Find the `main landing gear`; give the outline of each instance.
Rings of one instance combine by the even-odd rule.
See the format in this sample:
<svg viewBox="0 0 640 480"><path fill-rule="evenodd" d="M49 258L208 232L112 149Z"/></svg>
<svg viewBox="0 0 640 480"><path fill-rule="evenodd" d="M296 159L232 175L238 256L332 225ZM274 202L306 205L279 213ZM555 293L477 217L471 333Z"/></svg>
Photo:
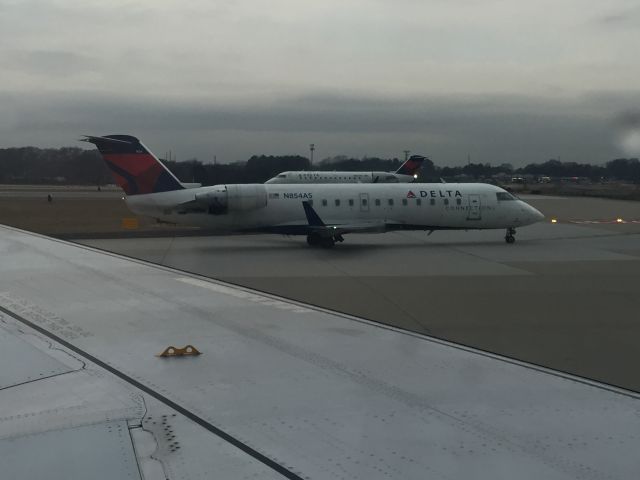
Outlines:
<svg viewBox="0 0 640 480"><path fill-rule="evenodd" d="M334 247L336 242L343 242L344 238L340 235L332 236L322 236L321 234L313 232L307 235L307 241L308 245L313 247L318 246L329 249Z"/></svg>
<svg viewBox="0 0 640 480"><path fill-rule="evenodd" d="M511 244L515 243L515 236L516 232L515 228L511 227L508 227L506 231L505 239L506 243Z"/></svg>

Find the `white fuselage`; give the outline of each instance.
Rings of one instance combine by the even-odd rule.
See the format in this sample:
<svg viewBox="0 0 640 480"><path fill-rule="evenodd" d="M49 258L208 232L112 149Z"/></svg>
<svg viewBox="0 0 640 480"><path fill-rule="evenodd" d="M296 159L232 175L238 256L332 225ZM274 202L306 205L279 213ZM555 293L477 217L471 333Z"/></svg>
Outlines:
<svg viewBox="0 0 640 480"><path fill-rule="evenodd" d="M389 172L381 172L327 171L287 171L281 173L267 181L266 184L324 184L347 183L410 183L415 181L416 176Z"/></svg>
<svg viewBox="0 0 640 480"><path fill-rule="evenodd" d="M129 208L136 213L153 217L169 222L196 225L224 232L268 231L294 234L303 233L302 229L309 225L302 203L307 200L325 224L340 225L377 222L385 225L385 230L408 229L492 229L517 227L532 224L545 218L540 212L526 203L513 197L501 188L492 185L475 183L389 184L364 183L360 184L283 184L222 185L126 197ZM214 210L209 202L211 195L231 195L235 195L227 211Z"/></svg>

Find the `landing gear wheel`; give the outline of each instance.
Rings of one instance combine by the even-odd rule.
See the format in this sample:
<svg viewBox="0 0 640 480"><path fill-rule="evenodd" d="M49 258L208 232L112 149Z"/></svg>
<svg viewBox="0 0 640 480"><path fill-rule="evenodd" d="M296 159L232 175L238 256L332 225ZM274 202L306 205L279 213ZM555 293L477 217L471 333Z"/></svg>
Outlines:
<svg viewBox="0 0 640 480"><path fill-rule="evenodd" d="M315 233L310 233L312 234L307 235L307 242L309 246L317 246L321 244L322 239L319 234Z"/></svg>
<svg viewBox="0 0 640 480"><path fill-rule="evenodd" d="M507 244L513 244L515 241L515 236L516 232L515 228L509 227L511 228L507 228L506 233L505 240Z"/></svg>

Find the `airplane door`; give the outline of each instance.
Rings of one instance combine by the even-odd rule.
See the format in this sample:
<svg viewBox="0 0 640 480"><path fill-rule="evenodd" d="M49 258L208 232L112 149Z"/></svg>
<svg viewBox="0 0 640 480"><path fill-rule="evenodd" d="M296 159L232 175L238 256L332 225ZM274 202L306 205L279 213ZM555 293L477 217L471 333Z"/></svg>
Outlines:
<svg viewBox="0 0 640 480"><path fill-rule="evenodd" d="M369 210L369 195L366 193L360 193L360 211L363 212L368 212Z"/></svg>
<svg viewBox="0 0 640 480"><path fill-rule="evenodd" d="M468 197L469 200L467 220L481 220L481 204L480 195L474 194L470 194Z"/></svg>

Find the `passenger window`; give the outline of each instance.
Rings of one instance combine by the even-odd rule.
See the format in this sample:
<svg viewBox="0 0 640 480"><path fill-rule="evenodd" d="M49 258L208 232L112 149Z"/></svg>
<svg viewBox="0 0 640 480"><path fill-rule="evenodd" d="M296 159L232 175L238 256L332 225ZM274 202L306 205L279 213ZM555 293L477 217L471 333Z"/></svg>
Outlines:
<svg viewBox="0 0 640 480"><path fill-rule="evenodd" d="M456 204L459 205L461 205L462 201L461 198L457 198L456 200Z"/></svg>
<svg viewBox="0 0 640 480"><path fill-rule="evenodd" d="M388 204L389 206L393 206L394 202L394 200L392 199L388 199Z"/></svg>
<svg viewBox="0 0 640 480"><path fill-rule="evenodd" d="M431 198L430 201L430 205L434 206L436 203L435 198Z"/></svg>
<svg viewBox="0 0 640 480"><path fill-rule="evenodd" d="M337 199L335 201L335 206L340 206L340 201L341 200Z"/></svg>
<svg viewBox="0 0 640 480"><path fill-rule="evenodd" d="M444 205L449 205L449 200L445 198L444 201Z"/></svg>
<svg viewBox="0 0 640 480"><path fill-rule="evenodd" d="M328 200L324 199L322 201L322 206L327 206L327 201Z"/></svg>
<svg viewBox="0 0 640 480"><path fill-rule="evenodd" d="M421 206L421 199L419 198L416 199L416 204L417 206Z"/></svg>
<svg viewBox="0 0 640 480"><path fill-rule="evenodd" d="M361 201L362 206L367 206L368 201L367 200L366 198L362 198Z"/></svg>
<svg viewBox="0 0 640 480"><path fill-rule="evenodd" d="M403 206L407 206L408 202L406 198L405 198L403 199L402 200L402 204Z"/></svg>
<svg viewBox="0 0 640 480"><path fill-rule="evenodd" d="M354 201L353 199L349 199L349 206L353 206L354 205Z"/></svg>
<svg viewBox="0 0 640 480"><path fill-rule="evenodd" d="M376 206L380 206L381 202L380 203L380 199L375 199L375 204Z"/></svg>

